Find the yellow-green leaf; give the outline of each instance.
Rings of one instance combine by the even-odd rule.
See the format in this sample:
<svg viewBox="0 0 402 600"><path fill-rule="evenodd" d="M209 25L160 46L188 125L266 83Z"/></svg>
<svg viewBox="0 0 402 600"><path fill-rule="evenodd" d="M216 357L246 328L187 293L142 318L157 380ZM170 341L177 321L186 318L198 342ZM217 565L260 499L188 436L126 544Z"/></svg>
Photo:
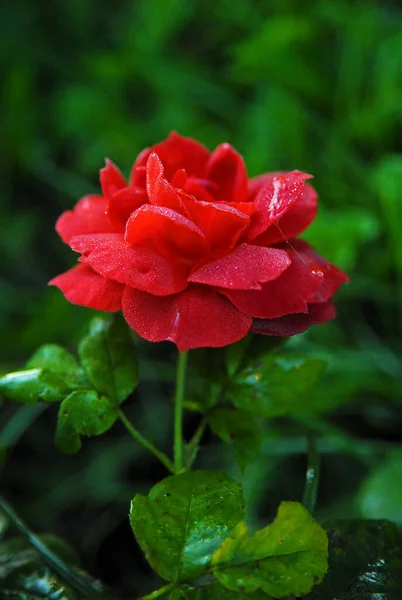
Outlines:
<svg viewBox="0 0 402 600"><path fill-rule="evenodd" d="M248 535L248 530L243 522L238 526L233 537L225 541L212 557L213 574L229 590L251 593L261 590L274 598L282 598L292 594L296 596L308 593L314 585L322 580L327 570L328 542L326 533L301 504L294 502L283 502L279 508L276 518L273 523L252 535Z"/></svg>

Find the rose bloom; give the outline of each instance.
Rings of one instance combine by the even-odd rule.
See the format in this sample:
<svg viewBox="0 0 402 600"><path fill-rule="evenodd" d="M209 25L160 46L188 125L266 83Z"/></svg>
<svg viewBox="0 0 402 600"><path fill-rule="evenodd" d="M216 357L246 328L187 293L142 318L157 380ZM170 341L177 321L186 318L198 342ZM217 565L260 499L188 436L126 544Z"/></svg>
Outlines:
<svg viewBox="0 0 402 600"><path fill-rule="evenodd" d="M331 299L340 285L349 279L342 271L317 254L309 244L296 238L316 218L317 194L306 181L312 177L299 171L268 173L249 180L243 158L226 142L211 153L197 141L172 133L166 140L141 152L133 165L128 183L114 163L107 161L100 173L102 194L83 197L72 211L65 211L57 221L56 230L64 241L79 255L78 265L53 279L50 284L58 287L70 302L102 311L122 311L127 322L141 337L154 342L169 340L176 343L180 351L198 347L222 347L238 341L250 331L265 335L288 336L300 333L313 324L324 323L336 317Z"/></svg>

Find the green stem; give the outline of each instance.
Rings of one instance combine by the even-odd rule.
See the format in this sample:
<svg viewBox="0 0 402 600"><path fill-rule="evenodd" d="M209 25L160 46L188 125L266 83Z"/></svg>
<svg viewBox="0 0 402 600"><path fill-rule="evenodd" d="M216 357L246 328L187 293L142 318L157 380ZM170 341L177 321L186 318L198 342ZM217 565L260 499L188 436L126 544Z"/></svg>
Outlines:
<svg viewBox="0 0 402 600"><path fill-rule="evenodd" d="M187 445L187 456L186 469L190 470L197 456L200 442L208 422L207 416L204 415L199 424L193 436L190 441Z"/></svg>
<svg viewBox="0 0 402 600"><path fill-rule="evenodd" d="M0 496L0 508L11 521L14 525L26 538L29 542L37 551L41 556L44 562L66 582L79 592L80 595L91 600L105 600L106 595L101 591L92 586L92 585L70 566L66 564L63 560L52 552L28 527L20 518L6 499Z"/></svg>
<svg viewBox="0 0 402 600"><path fill-rule="evenodd" d="M165 453L160 450L150 441L140 434L140 433L127 418L120 408L119 411L119 417L122 422L131 436L145 448L153 454L171 473L175 473L175 469L172 462Z"/></svg>
<svg viewBox="0 0 402 600"><path fill-rule="evenodd" d="M174 405L174 462L176 473L179 473L183 471L183 456L184 452L183 431L183 404L184 400L185 378L186 368L188 356L188 352L179 353L177 364L176 379L176 389Z"/></svg>
<svg viewBox="0 0 402 600"><path fill-rule="evenodd" d="M302 502L305 507L312 515L316 504L318 489L320 470L320 457L316 445L314 437L310 434L307 436L308 446L308 461L303 498Z"/></svg>
<svg viewBox="0 0 402 600"><path fill-rule="evenodd" d="M153 600L167 593L173 589L175 589L174 588L176 584L175 583L171 583L164 586L145 596L142 596L140 600Z"/></svg>

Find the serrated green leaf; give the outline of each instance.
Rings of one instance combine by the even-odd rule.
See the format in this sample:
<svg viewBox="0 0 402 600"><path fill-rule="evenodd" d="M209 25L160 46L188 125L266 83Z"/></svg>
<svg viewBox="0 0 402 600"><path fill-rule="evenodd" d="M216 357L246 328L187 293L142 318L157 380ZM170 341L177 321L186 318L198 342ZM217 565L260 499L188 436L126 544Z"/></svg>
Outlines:
<svg viewBox="0 0 402 600"><path fill-rule="evenodd" d="M231 535L237 523L244 518L244 502L240 485L228 478L225 474L211 471L193 471L179 475L169 477L154 486L147 497L138 495L131 501L130 522L137 540L154 570L164 579L175 582L196 579L206 571L213 554L226 538Z"/></svg>
<svg viewBox="0 0 402 600"><path fill-rule="evenodd" d="M61 401L70 390L61 377L45 369L37 368L27 370L19 371L7 374L0 378L0 392L13 401L30 404L34 404L40 402L54 402Z"/></svg>
<svg viewBox="0 0 402 600"><path fill-rule="evenodd" d="M54 344L47 344L40 347L33 355L27 364L27 368L42 368L62 377L67 387L71 390L84 387L87 389L90 387L89 382L75 357L69 352L61 346Z"/></svg>
<svg viewBox="0 0 402 600"><path fill-rule="evenodd" d="M402 541L401 536L394 524L387 521L339 520L330 522L325 525L329 539L329 566L328 573L322 583L307 596L305 600L332 600L336 598L340 600L400 600L402 587Z"/></svg>
<svg viewBox="0 0 402 600"><path fill-rule="evenodd" d="M402 452L398 451L389 455L379 468L378 464L364 482L360 491L357 497L357 501L362 517L370 519L388 519L402 526Z"/></svg>
<svg viewBox="0 0 402 600"><path fill-rule="evenodd" d="M237 407L256 416L270 418L284 415L293 412L308 412L308 394L326 367L326 362L318 359L288 355L266 357L257 367L250 367L245 369L235 377L228 391L228 395Z"/></svg>
<svg viewBox="0 0 402 600"><path fill-rule="evenodd" d="M109 397L113 403L117 405L124 401L134 390L138 382L138 374L136 353L127 324L117 315L105 317L97 317L91 322L89 334L83 339L79 346L78 351L82 364L93 386L101 393Z"/></svg>
<svg viewBox="0 0 402 600"><path fill-rule="evenodd" d="M81 435L89 436L100 435L110 429L118 417L118 410L111 404L107 398L103 396L99 396L97 392L93 390L73 391L62 403L59 410L55 441L60 450L66 453L71 454L78 452L81 447Z"/></svg>
<svg viewBox="0 0 402 600"><path fill-rule="evenodd" d="M326 533L303 506L295 502L284 502L280 505L275 521L249 537L247 528L242 522L236 529L234 536L223 543L212 558L213 574L228 589L250 593L260 590L275 598L282 598L288 595L303 595L309 592L315 584L322 580L327 570L328 542Z"/></svg>
<svg viewBox="0 0 402 600"><path fill-rule="evenodd" d="M216 408L208 414L208 423L212 431L224 441L232 446L234 456L239 465L243 469L260 453L262 433L259 424L247 412L229 408Z"/></svg>

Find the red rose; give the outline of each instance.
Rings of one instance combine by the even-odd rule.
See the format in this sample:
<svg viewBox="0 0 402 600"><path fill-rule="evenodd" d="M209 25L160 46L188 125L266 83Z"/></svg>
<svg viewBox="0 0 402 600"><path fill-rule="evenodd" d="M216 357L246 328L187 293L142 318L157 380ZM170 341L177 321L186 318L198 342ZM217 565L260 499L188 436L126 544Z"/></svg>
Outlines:
<svg viewBox="0 0 402 600"><path fill-rule="evenodd" d="M317 197L313 188L305 183L311 176L298 171L268 174L249 180L242 157L228 144L222 144L211 153L197 141L172 133L168 139L141 153L133 166L128 183L118 169L109 160L100 173L102 195L83 197L73 210L63 213L55 226L61 238L80 254L79 264L49 283L60 288L70 302L105 311L117 311L121 309L129 325L142 337L151 341L172 340L181 351L201 346L220 347L238 341L251 330L261 334L287 336L302 332L312 324L325 322L336 317L331 299L338 287L349 279L344 273L321 257L305 242L294 238L309 226L316 214Z"/></svg>

